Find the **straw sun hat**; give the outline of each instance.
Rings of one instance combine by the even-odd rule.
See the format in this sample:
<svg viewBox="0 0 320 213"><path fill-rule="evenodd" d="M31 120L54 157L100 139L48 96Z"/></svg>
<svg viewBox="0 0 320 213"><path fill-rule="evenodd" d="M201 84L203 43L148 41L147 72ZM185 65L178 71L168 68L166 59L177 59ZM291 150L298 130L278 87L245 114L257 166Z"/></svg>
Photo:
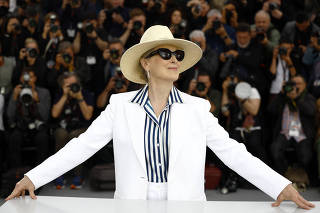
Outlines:
<svg viewBox="0 0 320 213"><path fill-rule="evenodd" d="M184 59L181 61L181 65L178 71L180 73L186 70L191 67L199 61L202 56L202 51L200 47L193 42L182 39L175 39L172 34L168 27L160 25L155 25L147 29L143 35L139 43L133 46L126 51L122 56L120 63L120 67L123 74L127 79L133 82L141 84L146 84L147 80L145 74L145 72L140 64L140 59L145 53L154 48L160 45L172 45L184 51L185 55Z"/></svg>

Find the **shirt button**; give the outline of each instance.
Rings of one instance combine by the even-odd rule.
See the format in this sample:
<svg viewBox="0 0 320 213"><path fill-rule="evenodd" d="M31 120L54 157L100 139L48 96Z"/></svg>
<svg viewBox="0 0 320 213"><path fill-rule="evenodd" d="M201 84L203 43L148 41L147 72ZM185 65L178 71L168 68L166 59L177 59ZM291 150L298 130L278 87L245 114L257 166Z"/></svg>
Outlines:
<svg viewBox="0 0 320 213"><path fill-rule="evenodd" d="M163 165L159 164L157 165L160 167Z"/></svg>
<svg viewBox="0 0 320 213"><path fill-rule="evenodd" d="M159 143L157 143L158 148L159 147Z"/></svg>

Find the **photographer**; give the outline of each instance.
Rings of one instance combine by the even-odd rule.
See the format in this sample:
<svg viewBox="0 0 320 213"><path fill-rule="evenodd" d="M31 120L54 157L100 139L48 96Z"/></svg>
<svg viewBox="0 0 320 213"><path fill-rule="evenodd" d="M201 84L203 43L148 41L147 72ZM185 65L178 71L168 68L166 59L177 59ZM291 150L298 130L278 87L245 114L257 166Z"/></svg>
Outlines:
<svg viewBox="0 0 320 213"><path fill-rule="evenodd" d="M12 56L18 58L20 49L24 46L24 42L26 37L26 33L24 32L22 28L19 20L18 17L13 16L9 16L11 17L8 17L3 25L3 31L1 34L0 41L2 44L2 52L4 56Z"/></svg>
<svg viewBox="0 0 320 213"><path fill-rule="evenodd" d="M295 21L288 22L284 28L281 37L288 39L294 44L293 55L299 63L298 66L298 70L303 74L306 79L308 79L308 73L307 68L303 65L302 60L304 54L310 41L311 35L316 32L320 32L320 28L316 25L313 23L311 23L310 18L308 14L304 12L298 12Z"/></svg>
<svg viewBox="0 0 320 213"><path fill-rule="evenodd" d="M47 87L47 72L46 65L44 60L40 55L40 51L38 45L38 43L32 38L27 38L25 41L25 47L20 50L19 54L19 58L18 58L16 67L14 71L12 81L14 86L18 84L19 84L20 80L21 73L22 73L24 69L29 68L33 70L34 71L37 78L37 85L41 86L42 87Z"/></svg>
<svg viewBox="0 0 320 213"><path fill-rule="evenodd" d="M238 14L236 10L236 2L232 1L226 1L226 2L222 10L222 15L221 22L224 24L226 24L234 28L237 28L238 24Z"/></svg>
<svg viewBox="0 0 320 213"><path fill-rule="evenodd" d="M281 38L279 47L274 48L272 62L270 68L270 72L272 76L273 79L271 83L270 93L272 98L277 94L281 93L282 85L297 74L297 73L294 62L292 59L292 50L294 46L289 39Z"/></svg>
<svg viewBox="0 0 320 213"><path fill-rule="evenodd" d="M189 84L189 87L187 93L191 95L203 98L209 101L211 105L210 112L214 114L216 117L219 114L221 105L221 94L218 90L212 89L212 87L210 77L208 73L204 72L199 72L199 73L196 79L192 79Z"/></svg>
<svg viewBox="0 0 320 213"><path fill-rule="evenodd" d="M308 66L310 67L310 77L308 83L308 90L317 100L320 96L320 53L320 33L316 32L311 35L310 42L303 57L303 63Z"/></svg>
<svg viewBox="0 0 320 213"><path fill-rule="evenodd" d="M181 73L177 82L179 86L179 88L183 91L187 91L189 87L189 84L192 79L197 79L197 77L199 73L199 71L204 72L208 74L212 83L215 84L216 75L218 70L219 64L219 56L217 52L209 47L206 43L206 38L203 32L199 30L195 30L190 33L189 37L190 41L191 41L199 45L203 52L203 56L197 64L190 68L190 71Z"/></svg>
<svg viewBox="0 0 320 213"><path fill-rule="evenodd" d="M43 55L45 59L46 65L48 69L52 69L54 67L55 63L55 58L57 51L59 43L64 40L64 36L61 29L60 25L60 21L56 13L51 12L47 14L46 15L44 19L44 25L43 30L39 44L41 52L41 55Z"/></svg>
<svg viewBox="0 0 320 213"><path fill-rule="evenodd" d="M271 155L276 169L280 174L284 174L288 168L288 160L285 154L286 149L290 147L295 149L296 154L296 158L303 168L307 170L311 163L313 150L312 150L315 133L315 122L314 118L316 114L316 106L314 97L307 92L306 87L306 83L303 77L298 75L292 78L292 80L285 83L282 90L269 105L268 108L274 119L273 138L273 142L271 145Z"/></svg>
<svg viewBox="0 0 320 213"><path fill-rule="evenodd" d="M188 0L187 6L188 10L187 11L187 21L189 25L190 31L197 29L202 29L202 27L206 24L207 20L207 13L209 12L210 8L209 2L206 0L190 0L189 2Z"/></svg>
<svg viewBox="0 0 320 213"><path fill-rule="evenodd" d="M222 15L218 10L214 9L213 9L208 12L207 17L207 21L206 25L202 28L202 31L205 32L207 39L207 43L212 49L216 50L219 54L224 50L234 43L235 39L235 29L225 24L222 24L221 19L222 19Z"/></svg>
<svg viewBox="0 0 320 213"><path fill-rule="evenodd" d="M26 29L24 30L27 32L26 36L34 38L35 40L39 40L41 36L41 32L42 24L40 19L40 15L34 7L27 7L25 13L26 16L25 16L22 21L22 27Z"/></svg>
<svg viewBox="0 0 320 213"><path fill-rule="evenodd" d="M17 85L14 89L7 108L8 125L10 126L11 130L8 142L8 152L10 153L8 161L11 168L15 168L22 166L21 151L22 147L29 143L31 143L37 147L36 154L36 165L46 159L48 153L49 137L46 124L49 117L50 101L50 95L47 89L36 86L37 78L34 71L27 68L20 76L20 80L21 84Z"/></svg>
<svg viewBox="0 0 320 213"><path fill-rule="evenodd" d="M287 22L293 19L295 15L297 10L293 9L292 8L293 1L288 2L279 0L267 0L262 4L262 8L261 9L270 14L271 20L271 21L278 30L281 31ZM300 10L303 7L299 7Z"/></svg>
<svg viewBox="0 0 320 213"><path fill-rule="evenodd" d="M265 68L268 67L269 59L271 59L271 55L263 45L251 39L251 35L250 26L245 23L239 23L239 24L236 30L236 38L237 42L231 46L228 50L220 54L220 59L224 64L221 70L219 75L220 79L224 79L228 76L230 72L235 72L240 78L248 81L257 88L263 100L264 100L268 93L269 82L265 79L268 79L268 70Z"/></svg>
<svg viewBox="0 0 320 213"><path fill-rule="evenodd" d="M106 18L104 23L104 27L109 33L112 37L119 38L125 31L128 24L129 18L130 18L128 9L124 7L124 0L115 1L107 0L108 5L109 5L108 9L104 10L106 15Z"/></svg>
<svg viewBox="0 0 320 213"><path fill-rule="evenodd" d="M60 87L60 92L56 94L54 104L51 111L51 116L59 122L59 126L54 133L56 145L56 152L58 151L69 142L72 138L77 137L86 130L90 123L89 121L91 120L94 108L94 104L93 95L86 90L82 89L79 78L76 73L72 72L65 72L59 76L58 82ZM71 189L77 189L81 188L82 184L82 170L80 165L75 170L75 176L72 183ZM64 180L62 175L61 177L57 178L55 182L57 189L61 189L64 185Z"/></svg>
<svg viewBox="0 0 320 213"><path fill-rule="evenodd" d="M104 50L103 56L105 61L102 64L101 69L97 75L96 85L98 86L96 90L98 98L97 99L97 106L100 110L105 107L109 101L110 95L115 93L119 93L128 91L129 82L122 74L120 68L120 59L123 53L123 46L120 40L115 40L110 42L109 49Z"/></svg>
<svg viewBox="0 0 320 213"><path fill-rule="evenodd" d="M101 95L99 94L103 91L110 80L116 74L118 69L119 69L120 63L120 59L124 51L124 48L122 42L118 39L114 39L109 42L109 47L103 51L103 59L100 63L97 70L93 73L93 82L95 82L94 87L94 92L96 96Z"/></svg>
<svg viewBox="0 0 320 213"><path fill-rule="evenodd" d="M187 31L188 25L186 20L184 18L183 20L183 15L184 11L182 9L176 8L172 10L171 11L169 16L170 18L170 20L168 24L170 30L175 38L180 38L184 39L186 37L185 34Z"/></svg>
<svg viewBox="0 0 320 213"><path fill-rule="evenodd" d="M130 19L125 32L121 35L120 39L125 46L126 50L127 49L136 44L139 43L140 40L144 32L146 23L146 17L144 11L139 8L135 8L131 10L130 15Z"/></svg>
<svg viewBox="0 0 320 213"><path fill-rule="evenodd" d="M58 52L55 57L55 64L53 68L54 69L49 70L48 73L47 77L48 85L52 94L56 93L59 87L58 83L57 85L57 80L59 76L65 72L76 72L80 79L81 83L83 87L88 88L90 85L91 76L90 69L87 64L84 58L80 57L75 57L73 47L71 43L67 41L64 41L59 44L58 48Z"/></svg>
<svg viewBox="0 0 320 213"><path fill-rule="evenodd" d="M74 32L77 26L77 24L83 20L83 16L86 16L87 14L91 14L96 12L95 6L96 5L88 0L62 0L61 8L60 8L58 12L59 16L63 21L61 24L61 26L64 32ZM71 35L72 33L67 35L71 41L74 38L75 34L73 33L74 37Z"/></svg>
<svg viewBox="0 0 320 213"><path fill-rule="evenodd" d="M160 24L163 25L165 21L164 17L168 17L167 10L169 7L170 9L170 5L168 5L168 0L148 0L146 4L146 10L145 8L146 13L146 17L148 17L147 22L147 26L156 25Z"/></svg>
<svg viewBox="0 0 320 213"><path fill-rule="evenodd" d="M78 26L79 30L73 42L74 53L86 59L86 64L90 67L91 71L95 70L101 56L102 51L106 48L108 44L106 40L107 40L107 34L104 29L97 29L97 22L95 14L90 14L85 21Z"/></svg>
<svg viewBox="0 0 320 213"><path fill-rule="evenodd" d="M252 26L254 30L253 31L253 38L254 38L268 49L268 51L272 52L274 47L278 45L280 38L280 32L275 28L274 27L271 22L270 15L266 12L262 10L261 10L256 13L255 18L255 25Z"/></svg>
<svg viewBox="0 0 320 213"><path fill-rule="evenodd" d="M259 113L261 101L260 95L257 89L253 87L246 82L240 81L238 76L231 74L224 81L222 86L223 90L222 97L221 110L222 114L228 118L230 122L229 127L230 136L234 139L245 144L249 152L264 161L266 161L266 151L262 142L261 120L261 116Z"/></svg>
<svg viewBox="0 0 320 213"><path fill-rule="evenodd" d="M222 92L221 112L227 119L227 127L229 130L230 137L244 144L249 152L256 157L265 162L267 161L266 156L266 150L262 140L262 128L260 108L261 100L258 90L246 82L240 81L238 76L231 73L224 81L222 85L223 93ZM229 192L235 192L239 186L252 188L252 186L238 175L226 167L222 167L225 174L225 179L222 184L221 193L225 194Z"/></svg>

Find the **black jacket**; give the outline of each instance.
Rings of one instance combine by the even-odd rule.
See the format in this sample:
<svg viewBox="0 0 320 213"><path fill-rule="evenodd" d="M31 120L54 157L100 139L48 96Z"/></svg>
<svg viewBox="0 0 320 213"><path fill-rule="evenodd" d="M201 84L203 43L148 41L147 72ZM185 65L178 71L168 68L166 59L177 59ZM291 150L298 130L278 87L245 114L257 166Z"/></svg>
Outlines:
<svg viewBox="0 0 320 213"><path fill-rule="evenodd" d="M304 133L308 139L313 139L315 135L315 125L316 105L316 101L314 97L312 95L305 91L296 100L297 106L299 110L299 115L302 127ZM269 113L272 115L274 127L273 125L273 139L275 139L279 134L282 128L281 126L282 124L282 120L284 108L287 102L287 98L284 94L280 93L274 99L269 105L268 108Z"/></svg>

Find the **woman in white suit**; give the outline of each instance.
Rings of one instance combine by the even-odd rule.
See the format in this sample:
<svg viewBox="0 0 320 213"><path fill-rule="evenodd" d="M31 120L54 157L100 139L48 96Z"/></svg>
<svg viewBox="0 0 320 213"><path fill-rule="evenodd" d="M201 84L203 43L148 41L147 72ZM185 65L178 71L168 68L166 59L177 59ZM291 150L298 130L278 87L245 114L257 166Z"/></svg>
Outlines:
<svg viewBox="0 0 320 213"><path fill-rule="evenodd" d="M177 90L172 84L178 79L180 73L195 65L202 55L202 50L195 44L186 40L174 38L168 27L157 25L149 28L142 37L140 43L127 50L121 58L121 69L125 77L131 81L147 85L138 91L113 95L110 99L110 103L97 119L92 124L85 133L70 141L65 147L32 170L25 174L24 178L17 183L15 188L7 200L24 195L27 189L33 199L35 199L34 190L47 183L78 165L87 159L113 139L114 147L116 182L115 199L180 200L205 200L204 185L204 170L206 146L213 150L216 154L225 164L276 200L273 206L278 206L284 200L292 200L299 206L308 210L315 206L302 198L287 179L278 174L258 159L247 152L244 145L232 140L209 111L210 105L208 101L188 95Z"/></svg>

